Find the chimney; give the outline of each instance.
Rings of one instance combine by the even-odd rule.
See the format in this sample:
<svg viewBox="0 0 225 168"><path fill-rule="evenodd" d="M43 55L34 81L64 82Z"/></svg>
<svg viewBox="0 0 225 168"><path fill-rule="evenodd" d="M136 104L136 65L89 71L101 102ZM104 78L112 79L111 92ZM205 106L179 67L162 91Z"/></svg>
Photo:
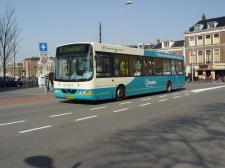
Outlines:
<svg viewBox="0 0 225 168"><path fill-rule="evenodd" d="M157 44L161 43L160 42L160 39L157 39Z"/></svg>
<svg viewBox="0 0 225 168"><path fill-rule="evenodd" d="M206 20L205 13L204 15L203 13L202 18L203 21Z"/></svg>

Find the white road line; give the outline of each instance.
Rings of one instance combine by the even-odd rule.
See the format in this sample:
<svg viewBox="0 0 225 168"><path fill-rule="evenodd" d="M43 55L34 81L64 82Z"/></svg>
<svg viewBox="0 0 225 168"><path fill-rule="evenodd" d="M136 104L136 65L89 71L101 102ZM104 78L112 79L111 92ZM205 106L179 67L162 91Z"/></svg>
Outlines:
<svg viewBox="0 0 225 168"><path fill-rule="evenodd" d="M166 97L168 95L161 95L163 96L158 96L161 97Z"/></svg>
<svg viewBox="0 0 225 168"><path fill-rule="evenodd" d="M216 87L204 88L200 89L192 90L190 91L196 93L209 90L216 89L220 88L225 87L225 86L220 86Z"/></svg>
<svg viewBox="0 0 225 168"><path fill-rule="evenodd" d="M159 100L159 102L162 102L168 100L166 99L162 99L164 100Z"/></svg>
<svg viewBox="0 0 225 168"><path fill-rule="evenodd" d="M74 121L79 121L92 118L97 117L97 115L95 115L93 116L86 117L84 118L77 119Z"/></svg>
<svg viewBox="0 0 225 168"><path fill-rule="evenodd" d="M179 98L181 96L175 96L177 97L172 97L175 98Z"/></svg>
<svg viewBox="0 0 225 168"><path fill-rule="evenodd" d="M72 112L68 112L70 113L65 113L56 115L48 116L51 117L56 117L66 115L72 114Z"/></svg>
<svg viewBox="0 0 225 168"><path fill-rule="evenodd" d="M108 106L102 106L104 107L100 107L89 109L91 110L95 110L105 108Z"/></svg>
<svg viewBox="0 0 225 168"><path fill-rule="evenodd" d="M48 126L40 127L28 130L18 132L20 133L24 133L38 130L51 127L53 126L49 125Z"/></svg>
<svg viewBox="0 0 225 168"><path fill-rule="evenodd" d="M12 122L8 123L0 124L0 126L8 125L13 124L22 123L20 122L25 122L25 120L23 120L21 121Z"/></svg>
<svg viewBox="0 0 225 168"><path fill-rule="evenodd" d="M188 91L184 91L186 92L182 92L185 93L190 92Z"/></svg>
<svg viewBox="0 0 225 168"><path fill-rule="evenodd" d="M125 102L123 103L118 104L121 105L132 103L133 102Z"/></svg>
<svg viewBox="0 0 225 168"><path fill-rule="evenodd" d="M149 100L153 98L144 98L146 99L141 99L144 100Z"/></svg>
<svg viewBox="0 0 225 168"><path fill-rule="evenodd" d="M140 106L145 106L150 104L152 103L148 103L139 105Z"/></svg>
<svg viewBox="0 0 225 168"><path fill-rule="evenodd" d="M175 95L180 94L178 93L174 93L176 94L172 94Z"/></svg>
<svg viewBox="0 0 225 168"><path fill-rule="evenodd" d="M191 95L189 94L184 94L187 95Z"/></svg>
<svg viewBox="0 0 225 168"><path fill-rule="evenodd" d="M113 111L114 112L118 112L128 110L128 108L124 108L126 109L122 109Z"/></svg>

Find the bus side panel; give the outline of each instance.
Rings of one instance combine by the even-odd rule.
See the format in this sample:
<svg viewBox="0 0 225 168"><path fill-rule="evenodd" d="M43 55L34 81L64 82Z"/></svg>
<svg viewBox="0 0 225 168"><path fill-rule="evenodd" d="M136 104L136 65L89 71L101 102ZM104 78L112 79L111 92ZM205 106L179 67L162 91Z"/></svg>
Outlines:
<svg viewBox="0 0 225 168"><path fill-rule="evenodd" d="M126 85L126 95L128 96L132 96L142 94L153 93L155 92L166 91L167 83L168 82L170 81L172 84L172 89L176 89L180 88L185 85L184 80L184 76L182 75L179 76L155 76L137 77L133 79L130 83Z"/></svg>

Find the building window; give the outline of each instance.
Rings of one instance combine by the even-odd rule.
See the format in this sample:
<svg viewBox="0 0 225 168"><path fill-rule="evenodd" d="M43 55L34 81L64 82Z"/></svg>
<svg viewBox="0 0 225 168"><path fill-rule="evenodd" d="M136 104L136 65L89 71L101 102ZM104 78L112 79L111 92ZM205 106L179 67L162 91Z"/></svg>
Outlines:
<svg viewBox="0 0 225 168"><path fill-rule="evenodd" d="M208 30L210 28L215 28L217 24L217 22L208 22L207 25Z"/></svg>
<svg viewBox="0 0 225 168"><path fill-rule="evenodd" d="M201 30L203 26L204 25L198 24L197 24L194 26L194 30L197 31Z"/></svg>
<svg viewBox="0 0 225 168"><path fill-rule="evenodd" d="M195 46L195 38L193 36L189 38L189 42L190 46Z"/></svg>
<svg viewBox="0 0 225 168"><path fill-rule="evenodd" d="M215 63L219 63L220 61L220 49L214 49L214 61Z"/></svg>
<svg viewBox="0 0 225 168"><path fill-rule="evenodd" d="M207 25L208 28L214 28L215 27L214 22L208 22Z"/></svg>
<svg viewBox="0 0 225 168"><path fill-rule="evenodd" d="M196 63L196 56L195 51L191 51L189 54L190 60L190 65L192 63Z"/></svg>
<svg viewBox="0 0 225 168"><path fill-rule="evenodd" d="M211 35L206 35L205 38L205 45L207 45L211 44Z"/></svg>
<svg viewBox="0 0 225 168"><path fill-rule="evenodd" d="M198 45L203 45L203 37L202 36L198 36L197 45L200 46Z"/></svg>
<svg viewBox="0 0 225 168"><path fill-rule="evenodd" d="M210 50L206 50L206 60L205 58L206 62L207 63L211 63L211 51Z"/></svg>
<svg viewBox="0 0 225 168"><path fill-rule="evenodd" d="M203 58L203 51L198 51L197 54L198 63L204 63Z"/></svg>
<svg viewBox="0 0 225 168"><path fill-rule="evenodd" d="M164 47L166 48L167 47L168 49L169 45L169 42L164 42Z"/></svg>
<svg viewBox="0 0 225 168"><path fill-rule="evenodd" d="M214 34L213 37L213 43L215 44L220 43L219 36L219 34Z"/></svg>

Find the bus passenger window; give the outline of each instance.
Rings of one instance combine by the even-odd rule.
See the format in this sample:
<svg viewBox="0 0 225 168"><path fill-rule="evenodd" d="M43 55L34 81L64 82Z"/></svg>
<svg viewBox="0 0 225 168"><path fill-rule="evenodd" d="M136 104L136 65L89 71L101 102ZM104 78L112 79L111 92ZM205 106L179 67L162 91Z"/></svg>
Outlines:
<svg viewBox="0 0 225 168"><path fill-rule="evenodd" d="M152 75L152 71L151 58L149 57L144 57L143 60L143 74L144 76L148 76Z"/></svg>
<svg viewBox="0 0 225 168"><path fill-rule="evenodd" d="M178 74L179 75L183 75L184 74L183 69L182 61L181 60L177 60L176 63L176 70Z"/></svg>
<svg viewBox="0 0 225 168"><path fill-rule="evenodd" d="M109 67L110 63L110 57L107 55L98 55L96 62L96 76L99 77L107 77L111 76L110 65Z"/></svg>
<svg viewBox="0 0 225 168"><path fill-rule="evenodd" d="M154 75L162 75L162 59L158 58L155 58L154 61L154 68L153 66Z"/></svg>
<svg viewBox="0 0 225 168"><path fill-rule="evenodd" d="M117 76L128 76L128 56L117 54L115 54L114 57L114 75Z"/></svg>
<svg viewBox="0 0 225 168"><path fill-rule="evenodd" d="M163 75L171 75L171 69L170 60L168 59L163 59Z"/></svg>

